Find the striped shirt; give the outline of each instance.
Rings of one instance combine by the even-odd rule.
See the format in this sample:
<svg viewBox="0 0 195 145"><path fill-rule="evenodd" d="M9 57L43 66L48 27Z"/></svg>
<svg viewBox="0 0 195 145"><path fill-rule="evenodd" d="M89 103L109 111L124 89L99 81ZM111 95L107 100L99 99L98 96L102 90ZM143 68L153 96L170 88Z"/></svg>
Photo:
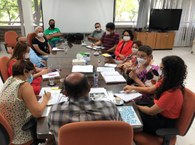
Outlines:
<svg viewBox="0 0 195 145"><path fill-rule="evenodd" d="M118 44L119 40L119 34L118 34L114 32L113 34L107 35L106 34L104 31L103 37L102 35L101 41L103 45L103 46L105 49L106 50L107 50L113 47L113 46Z"/></svg>
<svg viewBox="0 0 195 145"><path fill-rule="evenodd" d="M122 121L121 115L120 114L116 107L113 103L106 101L94 101L92 100L88 97L81 97L78 99L69 99L69 101L54 105L51 109L49 116L49 125L50 131L54 134L56 142L57 142L58 136L58 129L65 124L73 122L102 120L118 120Z"/></svg>

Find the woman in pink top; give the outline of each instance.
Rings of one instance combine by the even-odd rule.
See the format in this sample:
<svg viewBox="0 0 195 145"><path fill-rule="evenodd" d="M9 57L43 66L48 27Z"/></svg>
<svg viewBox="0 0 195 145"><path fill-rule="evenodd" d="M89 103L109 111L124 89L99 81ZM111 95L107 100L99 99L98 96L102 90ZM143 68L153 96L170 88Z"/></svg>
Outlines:
<svg viewBox="0 0 195 145"><path fill-rule="evenodd" d="M149 87L124 86L124 90L127 92L134 90L141 93L155 94L154 103L154 105L150 106L138 106L143 123L143 131L155 135L156 130L160 128L167 128L174 127L175 125L175 121L179 118L182 107L183 101L184 85L184 81L186 78L187 73L186 69L187 67L184 62L180 57L176 56L167 56L162 59L160 66L162 70L162 78L156 85Z"/></svg>
<svg viewBox="0 0 195 145"><path fill-rule="evenodd" d="M122 34L123 35L123 39L119 41L118 45L116 47L115 51L115 55L117 60L123 60L128 56L131 54L132 54L132 49L133 43L132 39L133 41L133 35L131 30L124 30Z"/></svg>

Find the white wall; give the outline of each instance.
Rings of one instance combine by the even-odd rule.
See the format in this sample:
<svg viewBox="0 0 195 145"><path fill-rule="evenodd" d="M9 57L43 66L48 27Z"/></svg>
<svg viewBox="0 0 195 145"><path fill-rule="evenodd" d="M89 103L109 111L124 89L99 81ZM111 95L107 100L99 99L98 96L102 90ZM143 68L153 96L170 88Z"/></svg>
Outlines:
<svg viewBox="0 0 195 145"><path fill-rule="evenodd" d="M78 32L83 33L92 32L94 29L94 25L96 22L100 22L104 30L106 23L111 22L113 22L114 2L114 0L42 0L43 17L44 23L44 29L48 28L48 23L49 19L54 19L56 22L56 27L57 27L62 31L60 32L67 33Z"/></svg>

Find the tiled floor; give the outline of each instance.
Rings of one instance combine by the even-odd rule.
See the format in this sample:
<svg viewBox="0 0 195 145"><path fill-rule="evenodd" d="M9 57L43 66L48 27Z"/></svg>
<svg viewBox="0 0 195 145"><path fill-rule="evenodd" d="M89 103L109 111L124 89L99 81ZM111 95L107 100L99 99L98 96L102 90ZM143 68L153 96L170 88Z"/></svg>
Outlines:
<svg viewBox="0 0 195 145"><path fill-rule="evenodd" d="M182 47L178 48L174 48L173 50L156 50L153 52L154 62L156 64L160 64L161 60L164 56L171 55L177 55L184 59L185 62L188 67L188 75L186 81L186 86L194 92L195 92L195 76L192 74L195 74L195 54L191 54L191 47ZM176 145L195 145L195 120L192 125L187 134L183 137L178 137ZM3 50L4 51L0 51L0 57L4 55L7 55L5 51ZM0 89L2 85L2 82L0 79Z"/></svg>

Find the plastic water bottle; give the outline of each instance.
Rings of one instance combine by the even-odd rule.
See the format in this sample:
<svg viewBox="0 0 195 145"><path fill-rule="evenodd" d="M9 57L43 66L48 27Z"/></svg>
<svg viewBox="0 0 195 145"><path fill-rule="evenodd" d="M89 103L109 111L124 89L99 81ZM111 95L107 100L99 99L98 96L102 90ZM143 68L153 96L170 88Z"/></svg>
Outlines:
<svg viewBox="0 0 195 145"><path fill-rule="evenodd" d="M93 77L93 85L94 87L98 87L98 86L99 73L98 72L94 72Z"/></svg>

